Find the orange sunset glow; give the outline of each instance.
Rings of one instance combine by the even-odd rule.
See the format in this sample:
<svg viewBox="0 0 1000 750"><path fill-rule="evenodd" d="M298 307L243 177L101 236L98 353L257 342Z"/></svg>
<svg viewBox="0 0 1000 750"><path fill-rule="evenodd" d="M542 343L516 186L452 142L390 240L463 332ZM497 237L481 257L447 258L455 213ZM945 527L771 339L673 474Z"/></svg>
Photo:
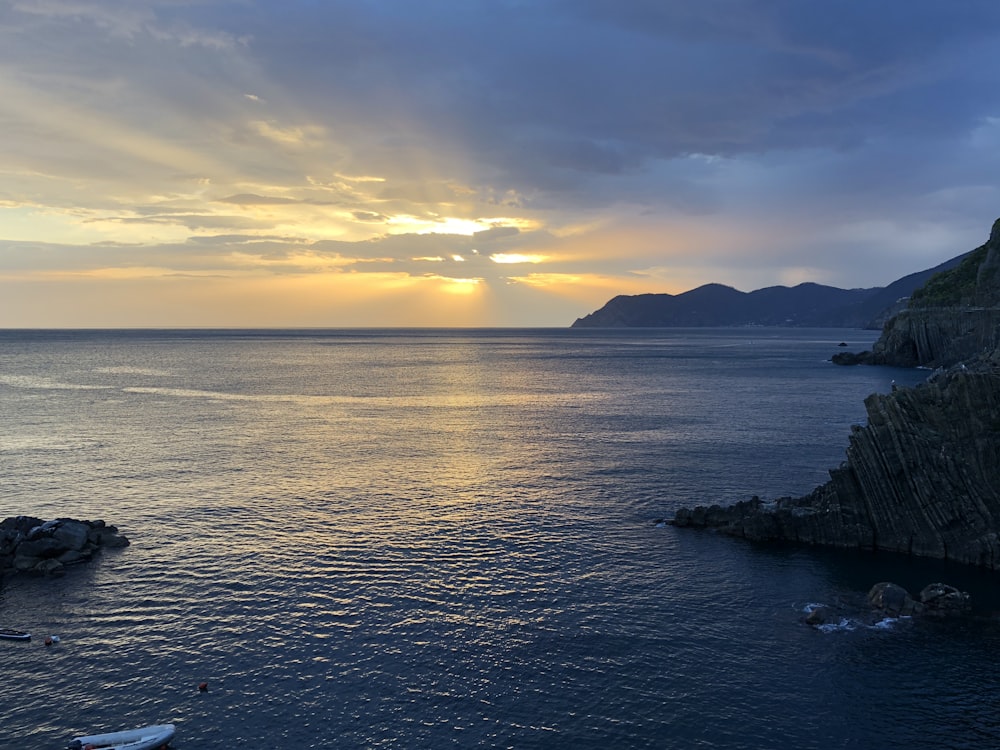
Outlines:
<svg viewBox="0 0 1000 750"><path fill-rule="evenodd" d="M846 288L879 285L946 259L955 247L974 246L985 217L996 214L997 187L978 174L996 159L1000 120L983 84L966 107L933 109L941 123L920 128L895 116L901 97L915 110L940 88L964 96L963 72L979 48L926 43L871 49L840 37L813 39L817 27L771 12L723 21L706 10L700 37L686 35L687 16L668 2L638 26L626 5L618 11L566 7L496 8L484 26L473 9L434 20L397 3L392 13L314 5L286 15L276 4L252 2L232 14L227 3L25 1L4 4L0 37L0 123L0 326L323 326L408 325L565 326L619 294L678 293L712 281L745 290L812 281ZM726 28L744 22L740 45L731 45ZM923 35L892 26L892 39ZM918 86L918 68L940 72ZM600 67L589 52L602 39ZM662 73L690 69L687 81Z"/></svg>

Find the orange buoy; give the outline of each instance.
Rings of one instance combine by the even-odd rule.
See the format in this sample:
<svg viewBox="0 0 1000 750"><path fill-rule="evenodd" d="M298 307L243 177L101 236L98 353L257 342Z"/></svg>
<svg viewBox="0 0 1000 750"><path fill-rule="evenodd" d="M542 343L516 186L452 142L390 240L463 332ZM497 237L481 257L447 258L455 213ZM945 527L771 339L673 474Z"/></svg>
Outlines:
<svg viewBox="0 0 1000 750"><path fill-rule="evenodd" d="M198 686L199 691L202 692L207 692L208 688L208 683L206 682L201 682Z"/></svg>
<svg viewBox="0 0 1000 750"><path fill-rule="evenodd" d="M50 636L45 638L44 643L46 646L50 646L54 643L53 642L52 638Z"/></svg>

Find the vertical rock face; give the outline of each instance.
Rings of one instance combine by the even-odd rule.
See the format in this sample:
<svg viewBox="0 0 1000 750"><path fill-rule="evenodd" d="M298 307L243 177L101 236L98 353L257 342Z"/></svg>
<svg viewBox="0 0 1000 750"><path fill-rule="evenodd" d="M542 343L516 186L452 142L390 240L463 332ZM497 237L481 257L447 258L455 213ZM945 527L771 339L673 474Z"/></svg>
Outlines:
<svg viewBox="0 0 1000 750"><path fill-rule="evenodd" d="M675 526L710 527L729 534L755 540L788 540L832 546L886 550L952 560L997 569L1000 563L1000 371L991 369L975 372L959 369L916 387L866 398L868 426L853 429L845 463L830 472L831 480L802 498L783 498L767 503L756 498L727 507L713 506L678 511L673 522Z"/></svg>
<svg viewBox="0 0 1000 750"><path fill-rule="evenodd" d="M1000 308L966 308L947 309L907 309L889 321L872 351L871 363L904 367L926 366L930 367L949 366L1000 348Z"/></svg>
<svg viewBox="0 0 1000 750"><path fill-rule="evenodd" d="M853 428L845 463L830 472L830 480L802 498L783 498L766 503L756 498L727 507L713 506L678 510L672 523L677 526L713 528L725 533L755 540L791 540L814 544L886 550L957 561L995 569L1000 568L1000 219L994 225L989 241L956 267L932 278L912 299L909 309L888 323L869 361L904 366L960 364L934 374L925 384L866 398L867 426Z"/></svg>

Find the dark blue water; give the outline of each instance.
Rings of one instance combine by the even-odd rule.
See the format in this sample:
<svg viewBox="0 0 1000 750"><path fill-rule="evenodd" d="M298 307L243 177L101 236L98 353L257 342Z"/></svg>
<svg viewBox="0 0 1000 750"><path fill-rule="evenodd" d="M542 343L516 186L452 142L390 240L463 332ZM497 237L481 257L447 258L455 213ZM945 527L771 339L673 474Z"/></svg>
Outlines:
<svg viewBox="0 0 1000 750"><path fill-rule="evenodd" d="M842 460L851 424L864 422L863 396L924 378L920 371L835 367L827 361L842 340L854 351L871 345L872 332L773 329L605 331L563 330L0 332L0 516L105 518L134 542L54 580L15 578L0 587L0 625L33 631L31 644L0 643L0 748L60 748L74 735L170 721L178 726L175 748L381 748L989 747L1000 744L995 577L975 571L894 557L763 547L653 523L683 505L805 493ZM886 578L915 589L945 579L974 591L978 616L962 623L912 622L876 627L859 615L824 633L800 622L807 605L824 602L857 613L867 588Z"/></svg>

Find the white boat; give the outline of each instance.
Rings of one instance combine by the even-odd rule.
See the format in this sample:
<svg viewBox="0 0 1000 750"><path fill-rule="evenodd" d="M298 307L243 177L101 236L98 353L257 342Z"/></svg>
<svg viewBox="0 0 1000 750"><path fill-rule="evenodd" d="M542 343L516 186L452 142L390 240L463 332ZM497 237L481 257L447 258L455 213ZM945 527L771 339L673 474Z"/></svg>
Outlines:
<svg viewBox="0 0 1000 750"><path fill-rule="evenodd" d="M173 724L147 726L140 728L96 735L80 736L73 739L69 746L69 750L155 750L167 746L174 736L175 728Z"/></svg>

